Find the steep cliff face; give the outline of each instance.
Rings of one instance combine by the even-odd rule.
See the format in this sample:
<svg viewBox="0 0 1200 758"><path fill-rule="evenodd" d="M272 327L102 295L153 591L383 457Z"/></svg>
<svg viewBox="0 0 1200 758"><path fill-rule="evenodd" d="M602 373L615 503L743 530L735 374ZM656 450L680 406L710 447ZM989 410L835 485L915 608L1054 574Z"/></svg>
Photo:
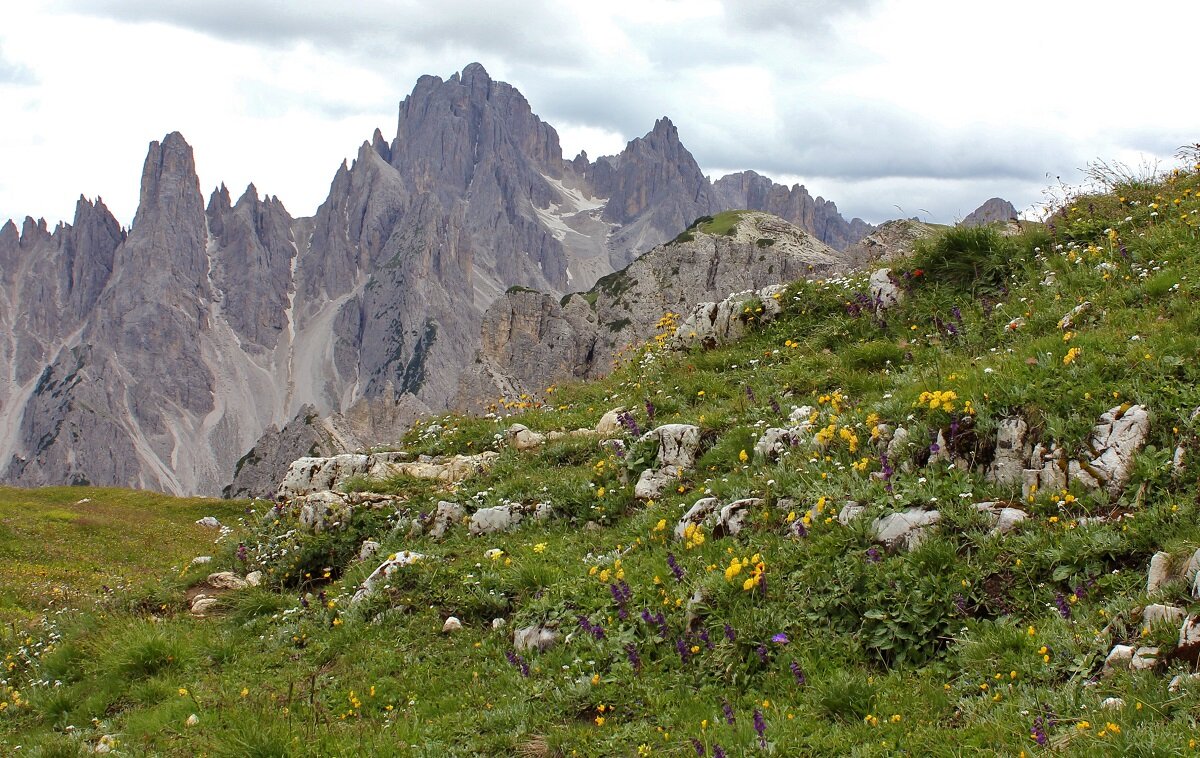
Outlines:
<svg viewBox="0 0 1200 758"><path fill-rule="evenodd" d="M684 313L697 303L720 300L729 294L805 277L824 277L849 269L844 256L786 221L763 212L722 213L713 224L700 223L669 243L654 248L622 270L600 280L589 292L570 295L561 301L547 294L525 291L510 292L490 306L483 319L480 351L460 382L459 404L479 409L498 396L511 397L524 393L539 393L556 382L606 375L622 350L652 338L664 313ZM728 230L711 233L719 224Z"/></svg>
<svg viewBox="0 0 1200 758"><path fill-rule="evenodd" d="M820 197L814 199L803 185L794 185L789 188L751 170L723 176L712 185L717 204L722 208L743 208L764 211L780 217L807 231L836 250L844 250L872 231L873 227L859 218L847 220L840 215L835 204Z"/></svg>
<svg viewBox="0 0 1200 758"><path fill-rule="evenodd" d="M648 248L671 239L695 217L719 211L723 202L665 117L616 156L565 161L554 128L538 119L520 92L473 64L448 79L423 76L399 107L396 134L390 141L379 130L333 175L328 198L311 218L293 218L275 196L262 197L252 184L236 200L223 185L203 201L190 147L177 132L151 144L143 170L139 208L131 229L123 231L101 203L80 199L74 223L49 230L43 220L0 226L0 472L5 480L29 485L71 482L130 485L183 493L219 494L229 483L237 463L252 447L261 463L243 476L262 481L315 443L297 429L314 413L344 446L389 443L419 414L446 408L462 395L464 366L472 365L487 307L513 286L550 292L546 313L565 319L565 328L517 347L530 325L516 308L507 349L496 341L484 351L512 364L523 350L542 351L552 373L578 364L593 339L601 356L619 342L641 338L640 319L701 295L755 284L743 271L752 263L714 241L719 261L702 270L683 258L668 265L680 277L700 282L674 300L668 281L638 267L623 286L624 299L581 308L573 297L564 310L557 297L593 285ZM591 320L606 323L603 336L570 345ZM772 263L783 279L788 264L781 258Z"/></svg>

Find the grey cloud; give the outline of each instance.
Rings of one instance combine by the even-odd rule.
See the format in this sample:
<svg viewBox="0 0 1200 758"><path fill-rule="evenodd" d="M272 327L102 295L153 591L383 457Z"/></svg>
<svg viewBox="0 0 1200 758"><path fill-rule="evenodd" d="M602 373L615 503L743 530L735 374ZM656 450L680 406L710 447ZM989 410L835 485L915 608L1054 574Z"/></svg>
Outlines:
<svg viewBox="0 0 1200 758"><path fill-rule="evenodd" d="M766 34L779 34L802 37L818 37L826 32L835 20L845 15L864 12L877 3L877 0L729 0L723 4L725 15L737 30Z"/></svg>
<svg viewBox="0 0 1200 758"><path fill-rule="evenodd" d="M319 49L332 48L378 65L381 55L394 56L398 50L435 52L459 46L483 54L503 55L508 60L544 60L548 57L569 55L577 47L571 22L558 4L544 0L533 2L510 0L492 2L482 7L467 0L444 0L435 4L413 0L342 4L274 2L248 3L243 0L186 0L164 4L158 0L63 0L62 6L80 14L105 17L128 22L161 22L227 40L282 45L309 42Z"/></svg>

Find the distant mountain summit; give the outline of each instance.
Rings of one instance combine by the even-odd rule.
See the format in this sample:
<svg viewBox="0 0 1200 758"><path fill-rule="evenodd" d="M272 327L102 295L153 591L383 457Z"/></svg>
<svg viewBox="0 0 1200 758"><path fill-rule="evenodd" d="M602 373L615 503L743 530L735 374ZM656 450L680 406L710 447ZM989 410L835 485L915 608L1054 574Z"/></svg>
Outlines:
<svg viewBox="0 0 1200 758"><path fill-rule="evenodd" d="M1011 202L997 197L993 197L985 202L961 221L960 225L965 227L982 226L993 223L1006 223L1011 220L1015 220L1019 217L1016 209Z"/></svg>
<svg viewBox="0 0 1200 758"><path fill-rule="evenodd" d="M733 207L769 210L839 250L871 230L863 221L842 219L833 204L749 172L710 183L666 117L615 156L564 160L556 131L536 116L521 93L473 63L447 79L424 75L399 106L396 134L390 141L378 130L333 175L328 197L313 217L293 218L279 201L250 185L237 199L224 185L202 196L191 147L178 132L150 145L143 171L139 208L132 227L124 231L100 201L79 200L74 222L53 228L32 219L0 226L0 329L0 473L4 481L26 485L84 483L141 487L177 493L219 494L239 467L252 466L264 430L290 429L288 445L355 446L392 441L415 416L448 407L458 393L461 371L475 358L484 311L510 287L526 287L557 295L586 289L648 249L673 238L695 218ZM303 454L275 441L272 455ZM320 433L298 429L320 417Z"/></svg>

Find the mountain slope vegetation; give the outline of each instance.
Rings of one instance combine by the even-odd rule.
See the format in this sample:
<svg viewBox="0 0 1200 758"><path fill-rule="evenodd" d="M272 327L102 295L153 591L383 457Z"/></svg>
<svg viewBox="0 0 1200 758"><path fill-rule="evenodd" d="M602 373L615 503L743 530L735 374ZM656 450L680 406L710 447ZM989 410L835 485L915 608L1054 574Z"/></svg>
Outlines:
<svg viewBox="0 0 1200 758"><path fill-rule="evenodd" d="M342 481L361 504L314 519L313 500L255 501L208 565L173 571L148 603L104 604L5 639L0 746L30 755L70 755L94 749L132 755L966 755L1184 755L1194 752L1200 686L1188 677L1196 662L1189 560L1200 545L1197 469L1200 246L1200 164L1185 150L1185 167L1156 176L1097 175L1105 185L1068 195L1043 224L943 230L881 274L791 283L771 304L750 298L740 306L750 335L729 346L673 352L657 338L604 380L546 388L540 395L501 399L488 417L447 416L418 425L400 445L411 456L499 454L465 479L448 483L407 475ZM202 618L189 614L186 591L217 570L263 573L260 585L222 593ZM550 518L479 536L485 510L548 505ZM1142 435L1127 447L1095 430L1103 417L1110 428L1142 418ZM601 444L592 433L548 435L593 426L619 407L621 431ZM657 465L689 431L696 446L690 465ZM897 513L920 527L889 535ZM1107 658L1124 643L1137 658ZM660 474L655 495L639 488ZM999 471L1015 460L1016 478Z"/></svg>

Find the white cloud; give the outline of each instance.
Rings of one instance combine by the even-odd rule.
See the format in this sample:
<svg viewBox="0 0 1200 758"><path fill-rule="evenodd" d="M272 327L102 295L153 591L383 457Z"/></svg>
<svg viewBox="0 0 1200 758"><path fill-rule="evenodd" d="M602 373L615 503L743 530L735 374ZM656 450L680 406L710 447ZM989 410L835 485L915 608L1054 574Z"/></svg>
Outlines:
<svg viewBox="0 0 1200 758"><path fill-rule="evenodd" d="M991 195L1006 196L1021 209L1038 202L1048 174L1072 181L1090 158L1168 157L1176 146L1196 140L1200 101L1190 95L1191 31L1200 25L1200 5L1176 3L1138 14L1115 2L1012 2L999 7L945 0L853 0L617 0L608 3L499 0L379 0L370 4L268 0L61 0L49 5L8 4L0 13L0 91L5 101L6 128L0 133L0 216L44 215L52 221L70 214L77 194L102 195L122 221L132 219L146 143L177 129L194 145L204 190L224 181L236 191L251 181L299 215L313 213L335 169L377 127L392 136L398 103L424 72L447 76L475 59L528 96L535 113L559 129L566 156L611 154L668 114L702 167L753 168L773 177L806 177L809 190L837 202L843 213L875 221L923 207L935 221L954 220Z"/></svg>

